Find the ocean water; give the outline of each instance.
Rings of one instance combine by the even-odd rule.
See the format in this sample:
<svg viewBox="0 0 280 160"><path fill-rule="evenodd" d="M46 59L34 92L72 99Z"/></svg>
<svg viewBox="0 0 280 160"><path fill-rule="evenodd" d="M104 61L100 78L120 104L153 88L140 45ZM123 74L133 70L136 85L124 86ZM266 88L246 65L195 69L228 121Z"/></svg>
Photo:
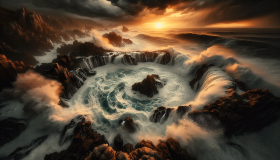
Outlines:
<svg viewBox="0 0 280 160"><path fill-rule="evenodd" d="M135 144L143 139L148 139L157 144L159 139L165 139L169 137L177 138L186 149L200 160L208 159L253 160L272 159L279 160L280 156L278 150L280 146L280 132L279 121L257 133L248 134L227 139L222 135L222 128L212 131L204 130L191 121L185 116L182 120L178 120L175 114L171 114L170 118L163 124L156 124L149 121L152 110L160 106L175 108L181 105L191 105L193 109L201 110L204 106L225 95L228 86L232 85L232 81L236 79L241 81L251 88L269 89L275 96L280 96L280 69L279 30L267 29L163 29L158 31L133 29L122 34L121 27L111 29L125 38L131 39L134 44L119 48L114 47L102 38L102 34L109 32L92 30L90 38L84 39L86 41L90 40L99 46L119 52L125 52L135 57L136 52L168 49L174 59L175 64L163 65L153 62L139 63L135 66L124 63L120 60L116 63L94 68L97 74L87 79L84 84L70 100L66 100L70 107L62 108L56 104L59 100L58 92L61 85L57 82L45 79L43 76L30 72L18 77L13 90L4 91L5 98L1 98L0 119L12 117L24 120L28 128L15 139L0 147L0 159L12 159L9 155L19 147L29 146L25 149L32 151L22 159L30 160L35 159L42 159L47 154L66 149L70 144L70 140L61 140L60 134L64 126L68 124L71 120L79 115L84 115L92 124L92 128L105 136L111 145L118 132L124 139L124 143L130 143ZM165 84L152 99L131 90L132 85L143 80L149 74L158 74ZM215 64L202 79L198 90L193 90L188 84L194 78L195 69L204 64ZM124 119L127 115L132 117L138 126L136 134L128 134L118 123L120 119ZM51 62L57 53L54 49L47 56L36 59L42 63ZM232 147L228 142L238 144L240 148ZM44 142L38 144L33 141L39 138ZM67 131L67 136L72 134L73 128Z"/></svg>

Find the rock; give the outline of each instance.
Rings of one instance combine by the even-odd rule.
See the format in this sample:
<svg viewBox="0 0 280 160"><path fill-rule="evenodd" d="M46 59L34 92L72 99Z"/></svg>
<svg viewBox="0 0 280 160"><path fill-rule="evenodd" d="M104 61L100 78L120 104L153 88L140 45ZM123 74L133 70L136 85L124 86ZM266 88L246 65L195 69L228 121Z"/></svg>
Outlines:
<svg viewBox="0 0 280 160"><path fill-rule="evenodd" d="M33 55L28 52L16 50L11 48L12 47L5 43L1 43L0 41L0 54L4 55L8 58L6 59L11 59L13 61L21 61L25 64L32 65L36 65L38 63L36 59L35 59Z"/></svg>
<svg viewBox="0 0 280 160"><path fill-rule="evenodd" d="M72 159L82 159L91 158L90 153L92 156L92 151L97 147L101 145L106 146L106 143L108 147L108 143L104 136L103 136L92 130L90 123L91 122L85 122L85 120L83 117L82 121L77 123L77 125L74 130L74 137L70 145L66 150L62 151L59 153L56 152L45 156L45 160L51 160ZM103 156L108 156L110 157L112 155L113 149L107 149L106 147L106 153L100 152L105 155Z"/></svg>
<svg viewBox="0 0 280 160"><path fill-rule="evenodd" d="M103 144L99 146L94 148L94 149L85 160L97 160L95 159L102 160L116 160L116 155L115 157L116 152L112 148L107 145L109 144Z"/></svg>
<svg viewBox="0 0 280 160"><path fill-rule="evenodd" d="M7 143L14 139L18 136L27 128L27 124L22 120L14 118L6 118L8 119L1 120L0 123L0 146L2 146Z"/></svg>
<svg viewBox="0 0 280 160"><path fill-rule="evenodd" d="M64 127L60 135L59 144L60 145L62 145L68 141L72 139L73 139L74 135L75 134L69 134L68 132L74 129L75 129L77 123L82 122L84 119L85 118L81 115L78 116L71 120L69 124ZM85 126L88 127L90 126Z"/></svg>
<svg viewBox="0 0 280 160"><path fill-rule="evenodd" d="M162 106L159 107L153 111L150 117L150 121L153 122L157 123L158 122L164 123L169 117L170 114L173 109L174 108L166 108Z"/></svg>
<svg viewBox="0 0 280 160"><path fill-rule="evenodd" d="M161 122L159 123L164 123L169 117L171 113L175 108L168 108L161 106L152 111L152 113L150 117L150 121L156 123ZM179 119L183 117L189 110L191 106L180 106L176 109L176 113Z"/></svg>
<svg viewBox="0 0 280 160"><path fill-rule="evenodd" d="M230 91L228 95L221 98L212 103L205 106L204 107L203 111L194 110L193 112L189 113L189 117L195 121L196 123L201 124L201 119L197 118L200 116L204 117L209 115L213 118L219 120L224 127L226 136L230 137L234 135L240 135L246 133L250 133L257 132L268 126L277 120L278 120L280 109L280 98L276 97L266 89L264 90L257 89L253 90L249 90L245 92L240 96L233 90Z"/></svg>
<svg viewBox="0 0 280 160"><path fill-rule="evenodd" d="M195 159L191 157L180 145L178 141L172 138L169 138L166 142L166 144L169 150L170 156L171 154L172 159L177 160L188 160Z"/></svg>
<svg viewBox="0 0 280 160"><path fill-rule="evenodd" d="M28 65L26 66L23 62L15 61L14 62L9 59L7 59L5 55L0 54L0 91L5 88L10 87L12 87L11 83L15 81L17 77L17 75L21 73L25 73L28 69L32 69L34 67L30 65Z"/></svg>
<svg viewBox="0 0 280 160"><path fill-rule="evenodd" d="M124 119L123 124L123 126L125 130L129 133L135 133L137 130L137 125L135 124L133 119L128 116Z"/></svg>
<svg viewBox="0 0 280 160"><path fill-rule="evenodd" d="M119 152L117 152L116 156L116 160L131 160L129 155L128 154L121 151Z"/></svg>
<svg viewBox="0 0 280 160"><path fill-rule="evenodd" d="M134 150L135 150L132 144L128 143L126 144L121 148L122 152L127 152L125 153L129 154Z"/></svg>
<svg viewBox="0 0 280 160"><path fill-rule="evenodd" d="M179 106L176 111L176 112L179 117L180 118L181 118L190 110L191 106Z"/></svg>
<svg viewBox="0 0 280 160"><path fill-rule="evenodd" d="M161 158L159 154L155 151L147 147L141 147L143 148L139 148L131 152L129 155L131 159L132 160L161 160Z"/></svg>
<svg viewBox="0 0 280 160"><path fill-rule="evenodd" d="M160 77L157 75L147 75L147 77L141 82L136 83L132 85L132 90L139 91L140 93L145 95L149 97L153 97L156 94L158 94L158 88L162 88L163 86L162 82L158 81L155 80L155 76L158 77ZM158 79L160 78L156 78Z"/></svg>
<svg viewBox="0 0 280 160"><path fill-rule="evenodd" d="M171 56L169 52L168 52L164 54L162 58L161 58L159 63L164 65L168 64L171 60Z"/></svg>
<svg viewBox="0 0 280 160"><path fill-rule="evenodd" d="M119 134L114 138L114 145L116 148L116 150L120 150L123 146L123 140Z"/></svg>
<svg viewBox="0 0 280 160"><path fill-rule="evenodd" d="M133 42L129 39L121 38L123 37L114 32L109 32L111 33L107 33L103 35L103 37L108 39L109 43L116 47L123 47L128 44L133 44Z"/></svg>

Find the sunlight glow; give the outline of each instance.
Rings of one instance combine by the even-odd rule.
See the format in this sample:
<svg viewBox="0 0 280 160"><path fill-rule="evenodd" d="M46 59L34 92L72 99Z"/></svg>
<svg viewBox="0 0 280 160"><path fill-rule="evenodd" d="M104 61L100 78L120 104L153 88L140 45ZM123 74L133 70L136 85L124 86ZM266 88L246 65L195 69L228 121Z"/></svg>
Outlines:
<svg viewBox="0 0 280 160"><path fill-rule="evenodd" d="M156 23L155 27L158 28L162 28L163 26L161 22L156 22Z"/></svg>

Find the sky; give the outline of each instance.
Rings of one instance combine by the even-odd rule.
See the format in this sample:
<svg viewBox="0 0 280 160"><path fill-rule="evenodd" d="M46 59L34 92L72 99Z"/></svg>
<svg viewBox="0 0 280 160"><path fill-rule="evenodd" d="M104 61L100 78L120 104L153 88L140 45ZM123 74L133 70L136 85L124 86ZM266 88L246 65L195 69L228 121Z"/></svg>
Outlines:
<svg viewBox="0 0 280 160"><path fill-rule="evenodd" d="M0 6L12 9L16 9L22 6L26 7L37 12L55 14L60 16L65 15L77 16L96 20L108 24L115 24L131 26L146 27L150 27L156 25L159 21L163 27L170 28L193 28L197 27L201 28L205 27L224 28L240 27L275 28L280 28L280 0L0 0Z"/></svg>

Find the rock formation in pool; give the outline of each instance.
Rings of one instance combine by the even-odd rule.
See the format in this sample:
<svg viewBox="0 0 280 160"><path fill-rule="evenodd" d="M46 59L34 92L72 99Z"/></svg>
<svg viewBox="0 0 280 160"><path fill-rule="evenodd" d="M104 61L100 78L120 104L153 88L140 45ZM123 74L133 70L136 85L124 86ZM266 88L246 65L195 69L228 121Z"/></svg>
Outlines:
<svg viewBox="0 0 280 160"><path fill-rule="evenodd" d="M109 43L116 47L123 47L128 44L133 44L133 43L130 39L126 39L114 32L109 32L111 33L107 33L103 35L103 37L108 39Z"/></svg>
<svg viewBox="0 0 280 160"><path fill-rule="evenodd" d="M147 77L141 82L136 83L132 85L132 90L140 92L140 93L145 95L149 97L153 97L156 94L158 94L158 88L162 88L165 84L163 84L163 82L157 80L160 80L160 77L158 75L152 74L154 75L147 75Z"/></svg>

